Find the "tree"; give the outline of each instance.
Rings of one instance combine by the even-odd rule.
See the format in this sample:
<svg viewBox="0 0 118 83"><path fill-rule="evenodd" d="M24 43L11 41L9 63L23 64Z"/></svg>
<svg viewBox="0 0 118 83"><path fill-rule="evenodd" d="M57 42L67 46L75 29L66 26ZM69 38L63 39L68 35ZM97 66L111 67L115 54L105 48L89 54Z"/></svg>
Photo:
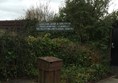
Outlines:
<svg viewBox="0 0 118 83"><path fill-rule="evenodd" d="M98 39L102 36L99 36L103 34L102 33L98 33L100 29L101 25L102 22L104 18L108 13L108 9L110 0L66 0L65 3L65 7L60 8L59 16L57 20L62 21L67 21L72 23L74 28L75 28L76 33L80 36L82 42L83 41L96 39L96 37L98 37L97 40Z"/></svg>
<svg viewBox="0 0 118 83"><path fill-rule="evenodd" d="M48 2L41 4L40 2L39 6L33 7L32 7L26 11L25 15L25 19L27 19L34 20L34 19L39 21L39 22L52 20L54 15L54 12L50 10L49 3L50 2ZM47 6L47 4L48 4L48 5Z"/></svg>
<svg viewBox="0 0 118 83"><path fill-rule="evenodd" d="M26 10L25 15L25 16L21 18L24 20L26 20L26 26L25 24L26 30L25 29L26 33L25 31L26 35L34 35L34 36L38 34L38 32L36 30L37 23L42 22L46 22L51 21L54 17L54 12L52 11L51 10L49 6L49 2L42 2L44 3L39 2L39 5L36 5L36 7L32 6L32 7Z"/></svg>

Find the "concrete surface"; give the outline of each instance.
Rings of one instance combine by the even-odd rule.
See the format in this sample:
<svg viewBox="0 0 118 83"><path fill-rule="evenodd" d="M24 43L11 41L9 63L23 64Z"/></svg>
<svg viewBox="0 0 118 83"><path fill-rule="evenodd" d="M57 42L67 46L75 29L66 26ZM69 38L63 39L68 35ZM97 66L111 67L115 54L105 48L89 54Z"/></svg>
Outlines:
<svg viewBox="0 0 118 83"><path fill-rule="evenodd" d="M118 78L115 78L115 76L108 78L100 81L96 83L118 83Z"/></svg>
<svg viewBox="0 0 118 83"><path fill-rule="evenodd" d="M118 66L112 66L111 69L111 71L114 76L108 78L100 81L96 83L118 83Z"/></svg>

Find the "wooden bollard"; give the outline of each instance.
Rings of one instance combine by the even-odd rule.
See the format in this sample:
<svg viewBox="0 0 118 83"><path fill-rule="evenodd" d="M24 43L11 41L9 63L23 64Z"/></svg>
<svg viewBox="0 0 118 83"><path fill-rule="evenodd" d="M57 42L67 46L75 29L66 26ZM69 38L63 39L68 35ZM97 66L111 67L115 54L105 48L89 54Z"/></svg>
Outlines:
<svg viewBox="0 0 118 83"><path fill-rule="evenodd" d="M39 74L39 78L38 83L60 83L60 73L62 65L62 60L55 57L39 57L38 60L38 64Z"/></svg>

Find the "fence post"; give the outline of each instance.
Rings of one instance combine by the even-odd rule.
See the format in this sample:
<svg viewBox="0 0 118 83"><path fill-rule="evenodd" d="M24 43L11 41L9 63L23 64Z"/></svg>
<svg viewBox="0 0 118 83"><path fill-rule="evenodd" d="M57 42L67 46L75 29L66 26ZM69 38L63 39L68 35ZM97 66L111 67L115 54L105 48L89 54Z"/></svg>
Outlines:
<svg viewBox="0 0 118 83"><path fill-rule="evenodd" d="M38 83L60 83L60 72L62 65L62 60L55 57L39 57L38 60L38 64L39 74Z"/></svg>

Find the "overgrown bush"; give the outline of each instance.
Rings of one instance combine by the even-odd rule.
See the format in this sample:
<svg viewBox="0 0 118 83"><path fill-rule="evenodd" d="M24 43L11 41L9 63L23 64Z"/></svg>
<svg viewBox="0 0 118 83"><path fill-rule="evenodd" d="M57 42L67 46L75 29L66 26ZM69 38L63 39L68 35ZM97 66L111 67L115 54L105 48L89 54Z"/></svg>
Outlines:
<svg viewBox="0 0 118 83"><path fill-rule="evenodd" d="M94 64L89 67L78 67L73 65L70 67L64 68L62 71L62 79L61 83L94 83L99 80L103 78L103 77L107 77L107 76L109 72L108 68L105 66L101 64Z"/></svg>
<svg viewBox="0 0 118 83"><path fill-rule="evenodd" d="M104 69L104 66L100 65L102 60L101 54L98 50L94 49L94 47L86 45L82 45L78 43L73 42L68 39L62 38L50 38L50 34L46 34L45 36L41 37L40 36L36 37L31 36L25 37L14 36L6 35L0 37L0 79L4 79L20 77L26 76L30 77L34 77L38 75L36 64L37 62L37 57L48 56L54 56L63 59L64 64L64 68L62 72L62 77L66 79L66 81L69 76L73 82L70 83L85 83L87 81L89 81L92 76L97 76L96 78L103 76L104 72L106 76L106 68L106 66ZM92 75L91 72L91 68L92 70ZM90 71L88 70L86 69L90 69ZM98 65L98 66L95 65L99 64ZM87 74L87 78L86 76ZM81 81L82 79L82 82ZM77 82L78 81L80 82Z"/></svg>

